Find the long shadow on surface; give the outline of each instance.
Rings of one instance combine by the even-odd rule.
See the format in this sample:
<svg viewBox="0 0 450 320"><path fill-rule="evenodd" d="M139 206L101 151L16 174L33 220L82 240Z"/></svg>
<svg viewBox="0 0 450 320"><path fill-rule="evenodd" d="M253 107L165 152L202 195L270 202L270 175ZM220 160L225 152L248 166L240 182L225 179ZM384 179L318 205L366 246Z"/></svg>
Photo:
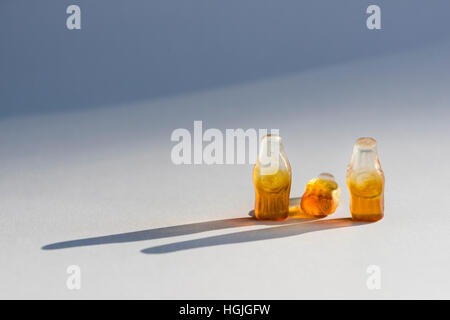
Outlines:
<svg viewBox="0 0 450 320"><path fill-rule="evenodd" d="M257 225L280 225L297 224L302 221L311 221L315 218L291 219L279 222L273 221L259 221L253 218L247 217L245 218L240 218L217 220L166 227L123 233L94 237L77 239L73 240L58 242L46 245L41 248L44 250L51 250L107 244L132 242L166 238L216 230Z"/></svg>
<svg viewBox="0 0 450 320"><path fill-rule="evenodd" d="M229 234L214 236L199 239L184 241L163 245L155 246L142 250L143 253L148 254L159 254L198 248L222 245L256 241L274 239L300 235L306 233L331 229L355 226L367 224L363 222L355 222L348 218L339 218L337 219L322 220L303 223L299 222L290 225L239 232Z"/></svg>

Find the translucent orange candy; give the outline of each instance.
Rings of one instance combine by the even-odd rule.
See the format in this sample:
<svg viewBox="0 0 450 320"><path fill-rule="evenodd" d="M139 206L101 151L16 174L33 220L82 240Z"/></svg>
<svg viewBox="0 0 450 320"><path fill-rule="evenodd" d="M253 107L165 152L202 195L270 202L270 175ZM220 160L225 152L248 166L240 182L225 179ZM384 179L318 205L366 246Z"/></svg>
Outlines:
<svg viewBox="0 0 450 320"><path fill-rule="evenodd" d="M311 180L307 183L305 190L300 203L301 211L309 215L320 217L326 216L332 214L336 209L340 203L341 199L341 193L337 183L334 179L334 176L328 173L321 173L318 177Z"/></svg>
<svg viewBox="0 0 450 320"><path fill-rule="evenodd" d="M289 197L291 185L291 168L282 143L281 137L277 135L267 135L262 139L258 156L253 172L253 179L255 190L255 217L260 220L283 220L287 218L289 214Z"/></svg>
<svg viewBox="0 0 450 320"><path fill-rule="evenodd" d="M341 201L341 192L332 174L323 173L308 182L299 204L289 206L289 197L291 185L291 168L282 143L281 137L277 135L267 135L262 139L257 160L253 170L253 179L255 190L255 218L262 220L285 220L288 216L295 217L310 216L321 217L329 215L335 212ZM351 159L347 169L347 183L350 193L350 208L352 219L363 221L376 221L382 219L384 215L384 188L385 178L378 158L377 143L373 138L360 138L355 143Z"/></svg>
<svg viewBox="0 0 450 320"><path fill-rule="evenodd" d="M385 178L378 157L377 144L375 140L371 138L361 138L356 141L353 149L353 153L347 169L347 183L350 193L350 210L353 219L361 221L376 221L382 219L384 215L384 188Z"/></svg>

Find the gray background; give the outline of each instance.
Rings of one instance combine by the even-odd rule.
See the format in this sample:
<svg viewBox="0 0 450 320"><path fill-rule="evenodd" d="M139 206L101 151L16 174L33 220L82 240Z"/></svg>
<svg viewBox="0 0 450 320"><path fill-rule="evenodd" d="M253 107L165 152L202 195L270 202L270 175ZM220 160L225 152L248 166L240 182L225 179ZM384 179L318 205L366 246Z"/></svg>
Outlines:
<svg viewBox="0 0 450 320"><path fill-rule="evenodd" d="M95 107L165 96L307 70L327 65L396 51L438 41L449 37L448 16L450 4L447 0L435 0L430 2L405 0L375 2L356 0L335 1L259 0L191 0L187 1L145 0L120 1L116 0L77 1L43 0L36 1L4 0L0 2L0 94L1 99L0 116L28 112L37 113ZM366 7L375 3L382 7L382 31L371 32L365 27ZM69 4L78 4L82 11L82 31L70 31L65 28L66 9Z"/></svg>
<svg viewBox="0 0 450 320"><path fill-rule="evenodd" d="M450 298L450 277L448 195L450 191L449 138L450 31L448 21L449 1L377 1L382 10L382 31L366 30L366 1L75 1L1 1L0 6L1 67L0 78L0 243L1 249L0 298L289 298ZM172 130L180 127L192 130L193 120L203 120L205 128L279 128L293 169L292 197L300 197L307 181L324 170L335 174L344 198L336 213L321 221L290 220L280 223L259 223L247 218L254 199L250 165L175 166L170 159ZM345 171L355 138L370 135L378 140L381 163L386 175L386 217L375 224L351 225ZM67 4L78 3L82 10L82 31L68 31L65 26ZM82 269L82 289L74 292L66 289L66 267L75 263ZM382 290L367 290L367 266L374 264L382 269Z"/></svg>

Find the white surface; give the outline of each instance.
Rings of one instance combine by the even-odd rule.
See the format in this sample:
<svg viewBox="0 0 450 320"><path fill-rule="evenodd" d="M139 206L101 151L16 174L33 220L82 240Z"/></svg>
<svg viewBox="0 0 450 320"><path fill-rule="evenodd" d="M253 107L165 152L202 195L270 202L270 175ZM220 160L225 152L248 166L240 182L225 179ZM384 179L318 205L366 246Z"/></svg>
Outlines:
<svg viewBox="0 0 450 320"><path fill-rule="evenodd" d="M373 58L288 76L183 96L88 111L10 118L0 121L0 196L0 239L1 253L0 298L268 298L450 298L449 254L450 136L450 82L449 45L440 45L411 52ZM292 197L300 196L307 181L324 170L334 174L343 192L343 202L331 219L349 217L348 191L345 182L345 171L355 138L371 135L378 140L380 158L386 177L385 218L378 223L329 229L324 222L289 221L277 224L254 223L247 219L219 222L215 220L246 218L254 200L250 165L176 166L170 162L170 134L174 128L192 128L194 120L202 120L208 128L279 128L293 169ZM41 247L65 241L167 227L161 231L150 231L106 239L125 242L45 250ZM80 265L82 273L82 288L78 292L66 289L66 268L73 264ZM371 291L366 288L366 268L373 264L380 266L382 273L382 289ZM144 254L145 249L151 251L181 249L173 252ZM170 227L200 222L207 223L176 228Z"/></svg>

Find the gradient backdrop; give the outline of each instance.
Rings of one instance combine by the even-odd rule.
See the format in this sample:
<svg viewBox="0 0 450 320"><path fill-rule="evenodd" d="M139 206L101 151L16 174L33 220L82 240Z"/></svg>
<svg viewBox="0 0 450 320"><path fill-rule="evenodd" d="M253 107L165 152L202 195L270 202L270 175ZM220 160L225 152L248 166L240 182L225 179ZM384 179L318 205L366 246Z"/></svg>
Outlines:
<svg viewBox="0 0 450 320"><path fill-rule="evenodd" d="M449 212L450 176L450 35L450 1L379 1L151 0L41 1L2 0L0 4L0 298L247 298L251 299L348 298L450 298ZM170 160L172 130L179 128L193 129L193 120L202 120L204 128L279 128L293 169L292 197L300 197L307 181L321 172L333 172L343 192L343 201L335 214L322 221L289 220L281 223L258 223L247 217L254 200L250 165L174 165ZM380 159L386 176L385 219L373 224L354 225L345 220L350 214L345 172L354 141L361 136L371 136L378 140ZM66 29L66 7L72 3L81 6L82 30ZM366 29L366 9L371 3L381 6L382 30ZM79 265L82 272L82 288L74 291L66 289L68 265ZM382 289L369 291L366 285L368 265L378 265L382 272Z"/></svg>

